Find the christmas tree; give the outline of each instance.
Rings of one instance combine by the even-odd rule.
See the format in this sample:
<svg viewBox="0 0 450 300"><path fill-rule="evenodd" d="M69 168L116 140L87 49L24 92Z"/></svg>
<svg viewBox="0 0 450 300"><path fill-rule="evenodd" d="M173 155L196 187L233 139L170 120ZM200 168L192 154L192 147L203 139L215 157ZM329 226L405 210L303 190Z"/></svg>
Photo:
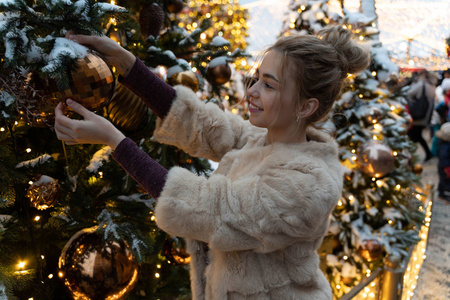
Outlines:
<svg viewBox="0 0 450 300"><path fill-rule="evenodd" d="M190 299L188 263L190 258L185 252L183 240L166 234L157 228L153 212L155 202L111 157L111 148L98 145L64 146L53 132L54 110L57 103L69 97L74 98L89 109L107 118L164 167L182 166L200 175L208 176L211 171L210 161L191 157L179 149L157 143L151 138L156 117L139 98L116 81L117 74L95 53L63 37L68 30L85 34L106 34L137 56L153 71L171 85L183 84L195 91L206 101L213 101L220 105L237 102L243 90L238 70L245 65L245 13L236 2L231 5L217 0L207 17L190 14L202 7L198 1L164 0L103 2L91 0L40 0L36 1L0 0L0 7L0 200L0 295L12 299ZM240 33L232 32L239 44L233 44L226 39L232 27L215 28L210 26L221 21L242 29ZM240 19L229 19L230 15L239 15ZM219 8L226 4L224 16Z"/></svg>
<svg viewBox="0 0 450 300"><path fill-rule="evenodd" d="M373 271L380 267L402 269L408 261L408 253L419 240L419 230L424 219L420 173L421 167L416 152L417 146L408 139L407 130L411 123L411 119L406 109L405 89L392 83L391 79L398 74L398 68L390 61L388 53L379 40L375 14L366 1L361 1L360 12L351 12L344 7L344 1L334 1L334 7L325 0L305 1L291 1L289 5L289 13L283 26L283 34L316 34L322 29L328 26L343 26L351 30L359 41L370 47L372 62L369 68L360 74L348 74L349 83L334 106L329 126L336 131L336 138L340 146L340 157L345 171L344 188L341 199L333 212L329 235L323 244L323 269L327 274L336 299L347 293Z"/></svg>

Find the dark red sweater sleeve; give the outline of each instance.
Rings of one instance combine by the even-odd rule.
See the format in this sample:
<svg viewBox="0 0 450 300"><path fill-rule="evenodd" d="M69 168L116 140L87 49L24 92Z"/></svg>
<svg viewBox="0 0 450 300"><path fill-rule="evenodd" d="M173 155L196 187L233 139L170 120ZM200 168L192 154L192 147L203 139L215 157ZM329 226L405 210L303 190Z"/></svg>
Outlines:
<svg viewBox="0 0 450 300"><path fill-rule="evenodd" d="M128 138L124 138L119 144L113 153L113 157L127 172L132 177L154 198L158 198L165 184L168 170L155 161L137 146L135 142ZM119 81L125 86L139 96L159 118L163 119L168 113L172 104L176 97L176 92L174 88L162 80L157 76L140 60L136 57L136 61L132 69L126 78L119 76Z"/></svg>
<svg viewBox="0 0 450 300"><path fill-rule="evenodd" d="M140 59L136 58L136 61L132 69L127 77L119 76L119 82L138 95L157 116L163 119L169 111L172 104L176 97L176 92L174 88L161 79L150 70Z"/></svg>
<svg viewBox="0 0 450 300"><path fill-rule="evenodd" d="M125 138L118 145L113 153L113 157L127 172L134 179L155 199L159 197L165 183L168 171L141 149L137 145L136 143L129 138Z"/></svg>

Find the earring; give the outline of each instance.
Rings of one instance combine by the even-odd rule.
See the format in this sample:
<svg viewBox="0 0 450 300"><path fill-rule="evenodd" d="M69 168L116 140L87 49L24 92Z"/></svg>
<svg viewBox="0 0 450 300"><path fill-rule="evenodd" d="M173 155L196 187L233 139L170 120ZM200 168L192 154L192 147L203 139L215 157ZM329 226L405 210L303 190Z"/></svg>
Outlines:
<svg viewBox="0 0 450 300"><path fill-rule="evenodd" d="M300 115L297 115L296 122L298 123L299 122L301 118Z"/></svg>

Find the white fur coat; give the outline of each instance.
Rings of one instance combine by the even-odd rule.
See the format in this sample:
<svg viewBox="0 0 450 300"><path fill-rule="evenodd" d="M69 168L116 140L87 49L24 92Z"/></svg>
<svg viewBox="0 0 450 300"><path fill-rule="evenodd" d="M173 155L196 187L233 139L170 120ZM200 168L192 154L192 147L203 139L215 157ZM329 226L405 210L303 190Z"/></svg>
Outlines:
<svg viewBox="0 0 450 300"><path fill-rule="evenodd" d="M211 178L196 175L185 169L177 167L171 169L155 210L158 226L170 234L186 238L191 259L191 283L194 300L284 299L301 299L328 300L332 298L329 284L319 268L319 260L316 251L328 229L330 214L341 195L342 183L342 171L337 152L337 144L326 134L312 129L308 131L309 142L296 144L276 144L265 146L266 129L256 128L240 117L222 111L214 104L203 104L189 88L178 86L176 99L164 121L159 120L154 136L159 141L179 147L194 156L204 157L221 163ZM203 243L207 243L210 251L204 252Z"/></svg>

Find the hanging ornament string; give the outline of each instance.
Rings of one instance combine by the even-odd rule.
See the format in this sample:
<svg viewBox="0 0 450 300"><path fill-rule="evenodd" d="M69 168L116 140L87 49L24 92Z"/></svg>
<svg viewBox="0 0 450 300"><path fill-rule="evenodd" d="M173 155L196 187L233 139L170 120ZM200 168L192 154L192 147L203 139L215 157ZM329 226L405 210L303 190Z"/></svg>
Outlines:
<svg viewBox="0 0 450 300"><path fill-rule="evenodd" d="M65 145L65 142L64 141L60 141L62 142L64 157L66 162L67 169L69 166L69 165L67 153Z"/></svg>

